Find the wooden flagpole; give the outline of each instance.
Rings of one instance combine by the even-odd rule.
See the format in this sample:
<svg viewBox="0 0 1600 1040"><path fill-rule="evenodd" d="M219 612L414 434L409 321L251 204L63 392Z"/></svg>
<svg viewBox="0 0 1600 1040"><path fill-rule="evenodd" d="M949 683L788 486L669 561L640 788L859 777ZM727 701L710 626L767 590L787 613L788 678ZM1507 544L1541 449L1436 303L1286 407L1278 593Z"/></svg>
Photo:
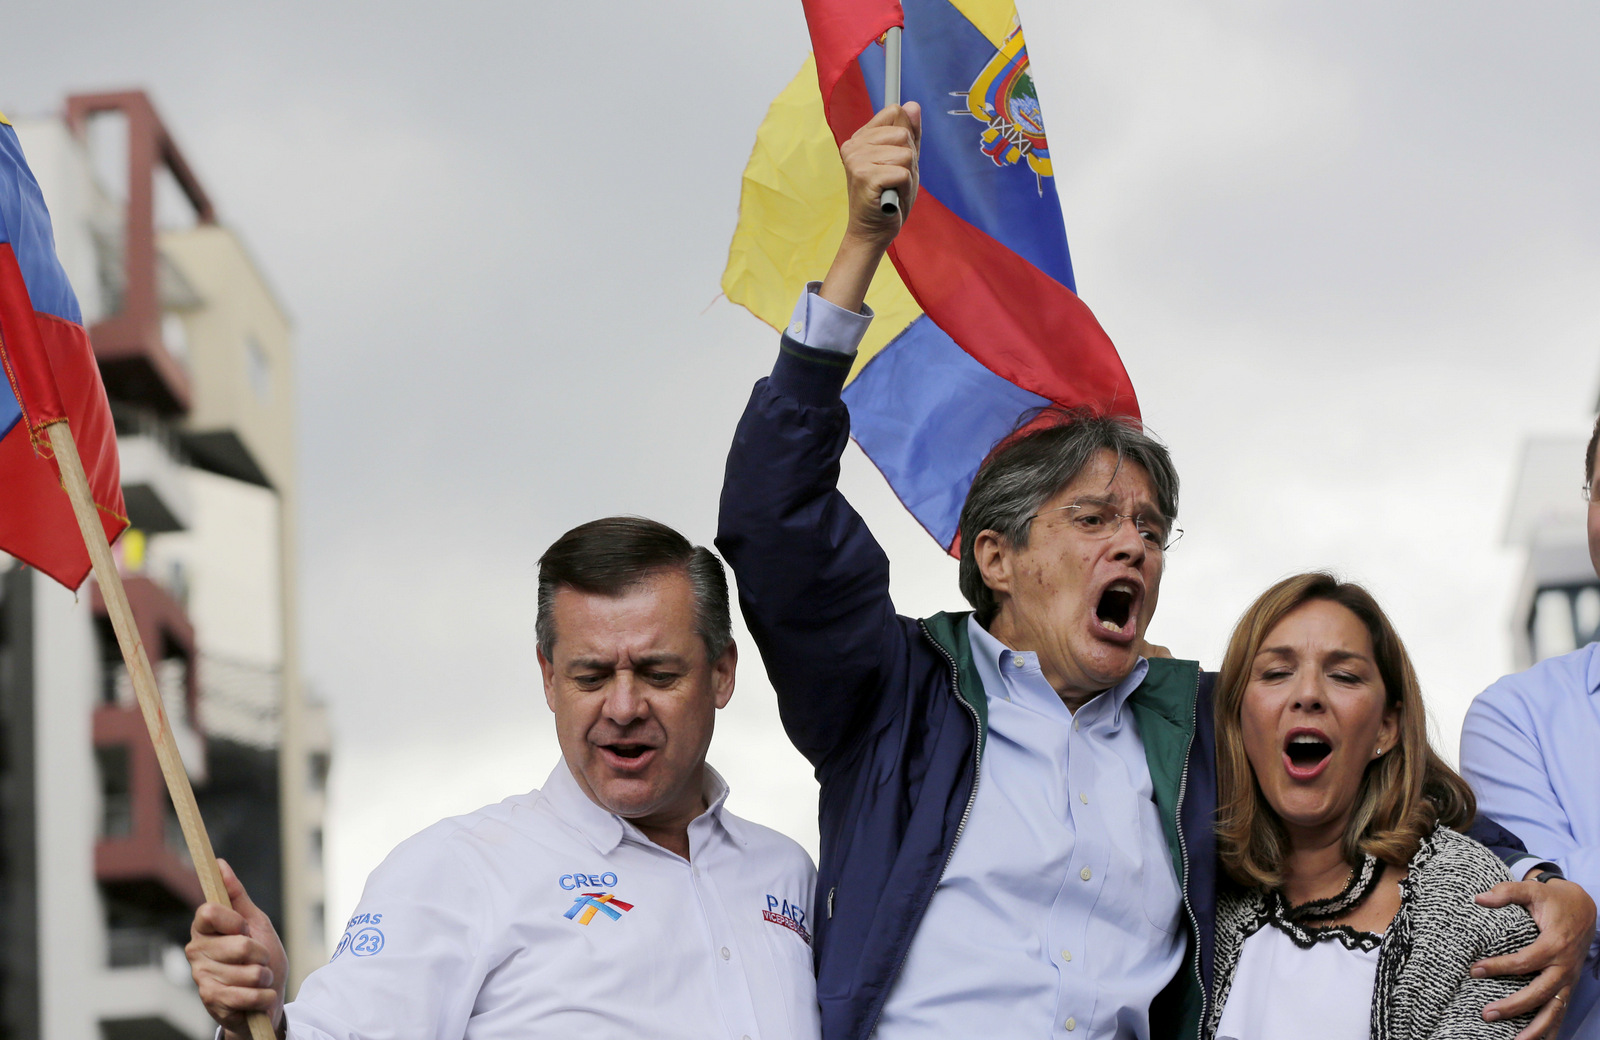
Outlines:
<svg viewBox="0 0 1600 1040"><path fill-rule="evenodd" d="M901 101L901 70L902 26L893 26L887 30L884 41L885 63L883 106L898 105ZM880 197L880 206L884 214L897 213L900 209L898 191L891 188L883 191Z"/></svg>
<svg viewBox="0 0 1600 1040"><path fill-rule="evenodd" d="M206 900L228 908L232 905L163 705L162 700L104 531L72 433L66 421L47 426L53 451L128 671L151 740ZM252 1011L247 1018L252 1040L275 1040L276 1034L267 1014Z"/></svg>

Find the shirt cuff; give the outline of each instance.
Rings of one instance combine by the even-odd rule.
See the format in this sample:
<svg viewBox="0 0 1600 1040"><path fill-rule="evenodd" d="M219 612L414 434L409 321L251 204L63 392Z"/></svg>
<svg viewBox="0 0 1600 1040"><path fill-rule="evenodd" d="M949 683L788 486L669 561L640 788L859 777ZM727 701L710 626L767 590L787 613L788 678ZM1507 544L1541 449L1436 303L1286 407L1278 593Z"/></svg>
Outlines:
<svg viewBox="0 0 1600 1040"><path fill-rule="evenodd" d="M1509 872L1514 880L1519 881L1526 880L1529 874L1538 868L1553 869L1560 870L1554 863L1530 855L1516 861L1512 866Z"/></svg>
<svg viewBox="0 0 1600 1040"><path fill-rule="evenodd" d="M860 313L851 313L820 297L818 293L821 283L815 280L807 284L806 289L797 302L792 319L786 331L789 337L804 346L853 355L874 317L872 309L864 304Z"/></svg>

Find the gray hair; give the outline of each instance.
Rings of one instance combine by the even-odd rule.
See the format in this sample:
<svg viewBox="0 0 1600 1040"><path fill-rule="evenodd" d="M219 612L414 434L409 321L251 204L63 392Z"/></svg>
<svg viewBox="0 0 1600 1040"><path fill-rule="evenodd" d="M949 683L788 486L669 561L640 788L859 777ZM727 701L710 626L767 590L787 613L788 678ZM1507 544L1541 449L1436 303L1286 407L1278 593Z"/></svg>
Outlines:
<svg viewBox="0 0 1600 1040"><path fill-rule="evenodd" d="M959 587L983 624L987 624L999 609L997 600L980 573L973 550L974 541L985 529L994 531L1009 545L1020 550L1028 545L1031 518L1048 501L1070 485L1101 450L1116 454L1119 465L1125 461L1139 465L1151 477L1157 507L1169 523L1177 517L1179 480L1166 447L1144 432L1136 419L1079 409L1052 408L1027 416L1018 429L1044 418L1052 423L1002 443L982 464L969 490L959 519Z"/></svg>
<svg viewBox="0 0 1600 1040"><path fill-rule="evenodd" d="M711 550L691 544L682 534L664 524L641 517L614 516L585 523L563 534L541 556L538 567L536 634L539 651L550 660L556 638L553 608L556 593L562 586L593 595L618 596L664 570L680 569L690 581L695 603L695 630L705 645L710 662L719 659L732 640L729 590L722 562Z"/></svg>

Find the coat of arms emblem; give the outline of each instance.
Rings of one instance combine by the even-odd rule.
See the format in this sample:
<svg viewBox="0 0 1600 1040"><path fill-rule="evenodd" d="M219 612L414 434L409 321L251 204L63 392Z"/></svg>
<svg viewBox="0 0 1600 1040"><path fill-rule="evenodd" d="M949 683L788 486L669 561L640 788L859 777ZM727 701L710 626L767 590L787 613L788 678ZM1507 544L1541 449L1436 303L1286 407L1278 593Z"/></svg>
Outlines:
<svg viewBox="0 0 1600 1040"><path fill-rule="evenodd" d="M995 54L979 73L968 91L952 91L950 96L966 98L967 108L949 110L952 115L969 115L986 124L980 136L980 148L999 167L1025 162L1039 179L1054 176L1043 124L1041 107L1031 75L1024 37L1019 25L1013 27Z"/></svg>

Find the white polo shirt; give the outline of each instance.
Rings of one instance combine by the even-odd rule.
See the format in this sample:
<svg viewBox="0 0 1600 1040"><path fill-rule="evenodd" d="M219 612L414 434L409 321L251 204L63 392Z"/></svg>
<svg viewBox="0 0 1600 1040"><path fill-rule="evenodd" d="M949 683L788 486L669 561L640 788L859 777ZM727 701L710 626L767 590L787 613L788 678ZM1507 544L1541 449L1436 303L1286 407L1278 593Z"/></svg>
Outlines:
<svg viewBox="0 0 1600 1040"><path fill-rule="evenodd" d="M707 766L707 812L689 824L690 861L649 842L632 824L592 803L562 761L539 790L436 824L398 846L372 875L330 963L310 975L286 1011L294 1040L605 1038L728 1038L732 1040L814 1040L819 1034L810 939L815 871L809 857L794 841L724 810L727 784Z"/></svg>

